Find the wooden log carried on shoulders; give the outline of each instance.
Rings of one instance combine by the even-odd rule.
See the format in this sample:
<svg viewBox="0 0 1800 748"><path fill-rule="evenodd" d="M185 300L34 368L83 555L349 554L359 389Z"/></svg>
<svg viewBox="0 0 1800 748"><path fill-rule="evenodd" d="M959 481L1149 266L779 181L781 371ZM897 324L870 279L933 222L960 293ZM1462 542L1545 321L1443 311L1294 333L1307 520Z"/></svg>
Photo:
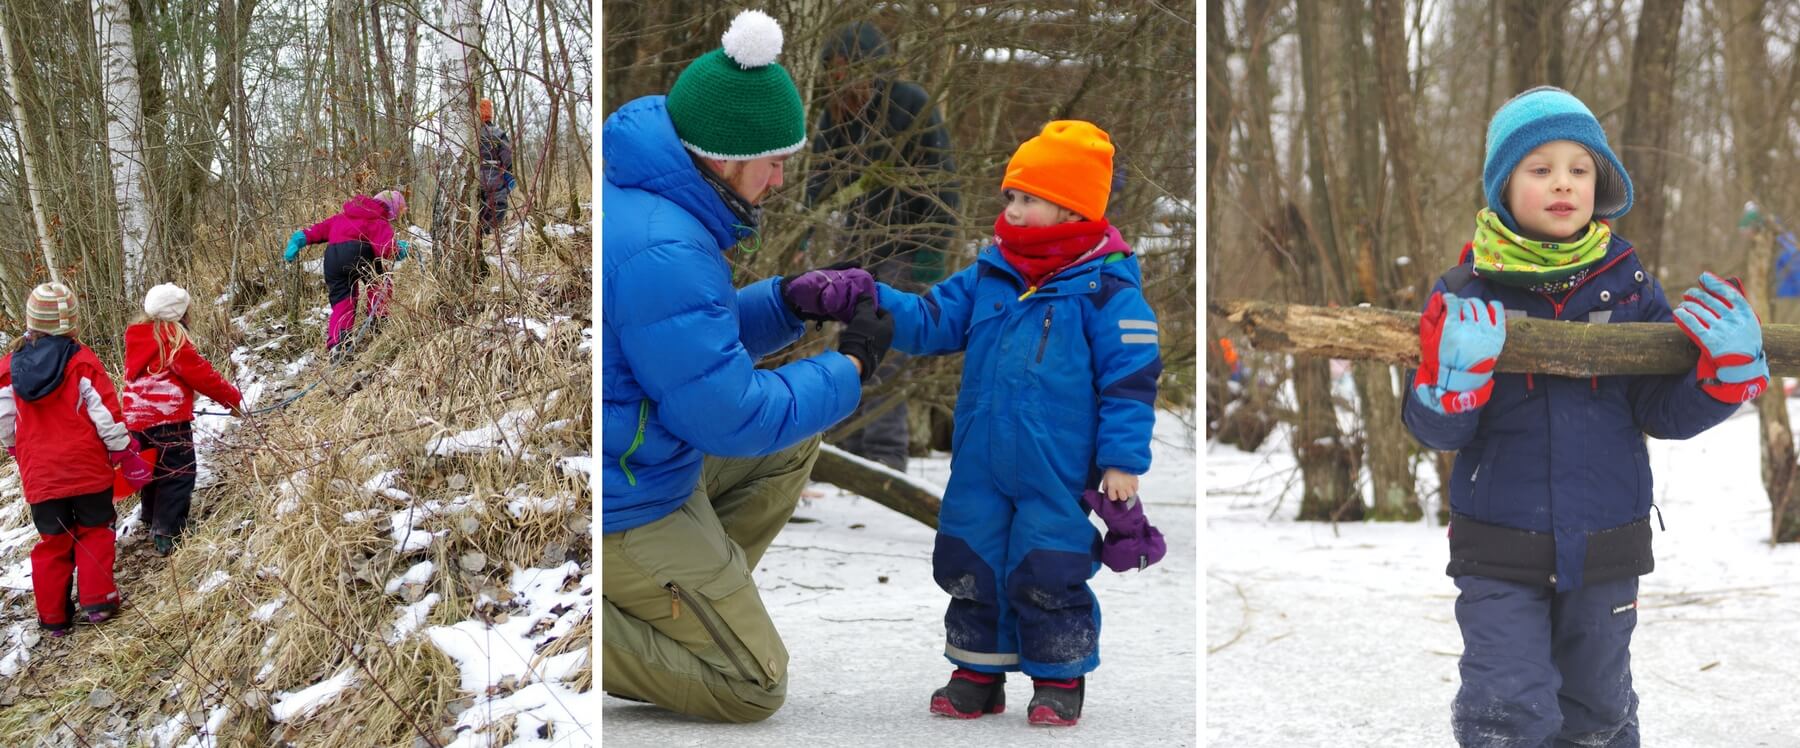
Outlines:
<svg viewBox="0 0 1800 748"><path fill-rule="evenodd" d="M1603 324L1535 319L1509 319L1506 324L1506 342L1496 365L1497 371L1538 373L1574 377L1684 373L1692 369L1699 352L1674 323L1631 323ZM1368 360L1412 367L1419 365L1418 313L1367 307L1322 307L1243 299L1209 300L1208 308L1242 328L1255 349L1354 360ZM1764 348L1773 374L1800 375L1800 325L1768 324L1763 326Z"/></svg>

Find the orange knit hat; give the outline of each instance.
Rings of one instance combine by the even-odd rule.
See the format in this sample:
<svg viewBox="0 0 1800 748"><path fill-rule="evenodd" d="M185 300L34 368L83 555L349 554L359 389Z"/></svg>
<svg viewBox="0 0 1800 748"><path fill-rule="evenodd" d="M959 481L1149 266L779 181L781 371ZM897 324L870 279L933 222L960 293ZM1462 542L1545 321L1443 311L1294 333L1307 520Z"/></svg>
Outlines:
<svg viewBox="0 0 1800 748"><path fill-rule="evenodd" d="M481 122L490 122L493 118L493 102L489 99L484 98L479 100L478 105L478 113Z"/></svg>
<svg viewBox="0 0 1800 748"><path fill-rule="evenodd" d="M1061 206L1091 220L1103 219L1112 183L1112 161L1114 150L1108 134L1092 123L1078 120L1057 120L1046 124L1040 133L1020 146L1009 162L1001 189L1017 189Z"/></svg>

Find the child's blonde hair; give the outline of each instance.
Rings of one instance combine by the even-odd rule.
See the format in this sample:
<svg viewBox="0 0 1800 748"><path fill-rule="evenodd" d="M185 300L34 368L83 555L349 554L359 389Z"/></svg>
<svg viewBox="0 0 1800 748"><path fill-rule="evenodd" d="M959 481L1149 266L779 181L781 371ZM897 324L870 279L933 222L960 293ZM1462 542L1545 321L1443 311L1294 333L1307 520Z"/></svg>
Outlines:
<svg viewBox="0 0 1800 748"><path fill-rule="evenodd" d="M155 362L165 369L172 365L175 354L184 346L191 342L192 338L181 321L173 321L152 319L146 314L140 314L133 324L148 323L152 325L152 336L157 346L158 352Z"/></svg>

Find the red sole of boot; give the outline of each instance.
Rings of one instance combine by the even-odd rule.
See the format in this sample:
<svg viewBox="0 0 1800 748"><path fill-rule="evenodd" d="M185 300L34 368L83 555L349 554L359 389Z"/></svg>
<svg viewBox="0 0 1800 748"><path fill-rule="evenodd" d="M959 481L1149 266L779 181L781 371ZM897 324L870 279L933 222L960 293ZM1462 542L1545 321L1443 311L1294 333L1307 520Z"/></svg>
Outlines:
<svg viewBox="0 0 1800 748"><path fill-rule="evenodd" d="M930 709L931 713L958 719L975 719L988 714L999 714L1004 712L1004 706L995 707L991 712L978 711L974 712L962 712L957 710L947 697L933 697Z"/></svg>
<svg viewBox="0 0 1800 748"><path fill-rule="evenodd" d="M1051 707L1041 706L1033 710L1028 717L1029 724L1048 726L1075 726L1080 718L1064 719L1057 715Z"/></svg>

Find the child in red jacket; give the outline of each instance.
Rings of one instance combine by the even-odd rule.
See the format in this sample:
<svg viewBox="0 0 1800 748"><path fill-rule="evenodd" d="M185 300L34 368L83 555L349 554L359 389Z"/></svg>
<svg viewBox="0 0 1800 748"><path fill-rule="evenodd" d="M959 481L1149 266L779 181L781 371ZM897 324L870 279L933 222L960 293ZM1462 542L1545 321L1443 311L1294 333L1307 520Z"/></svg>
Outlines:
<svg viewBox="0 0 1800 748"><path fill-rule="evenodd" d="M301 248L310 244L325 243L324 274L331 306L326 345L335 352L354 326L359 285L368 302L368 312L375 323L386 317L391 285L381 260L402 261L407 255L407 241L396 241L391 222L405 213L406 202L403 194L395 190L385 190L374 196L358 195L346 202L342 212L292 234L284 254L285 261L295 261Z"/></svg>
<svg viewBox="0 0 1800 748"><path fill-rule="evenodd" d="M17 463L25 495L40 539L30 554L34 592L40 625L56 637L67 633L72 622L102 623L116 616L121 600L112 575L115 552L113 493L116 466L123 467L128 482L141 486L151 473L127 430L111 380L94 352L76 340L76 295L62 283L46 283L35 288L27 304L27 332L0 362L0 442ZM77 583L79 588L79 616L69 598Z"/></svg>
<svg viewBox="0 0 1800 748"><path fill-rule="evenodd" d="M137 439L157 450L152 480L141 489L140 520L148 527L156 554L167 557L186 525L196 478L196 462L193 438L194 398L196 390L241 415L241 393L199 354L185 328L191 295L175 284L163 284L150 289L144 303L144 317L125 330L125 379L124 414L127 425Z"/></svg>

